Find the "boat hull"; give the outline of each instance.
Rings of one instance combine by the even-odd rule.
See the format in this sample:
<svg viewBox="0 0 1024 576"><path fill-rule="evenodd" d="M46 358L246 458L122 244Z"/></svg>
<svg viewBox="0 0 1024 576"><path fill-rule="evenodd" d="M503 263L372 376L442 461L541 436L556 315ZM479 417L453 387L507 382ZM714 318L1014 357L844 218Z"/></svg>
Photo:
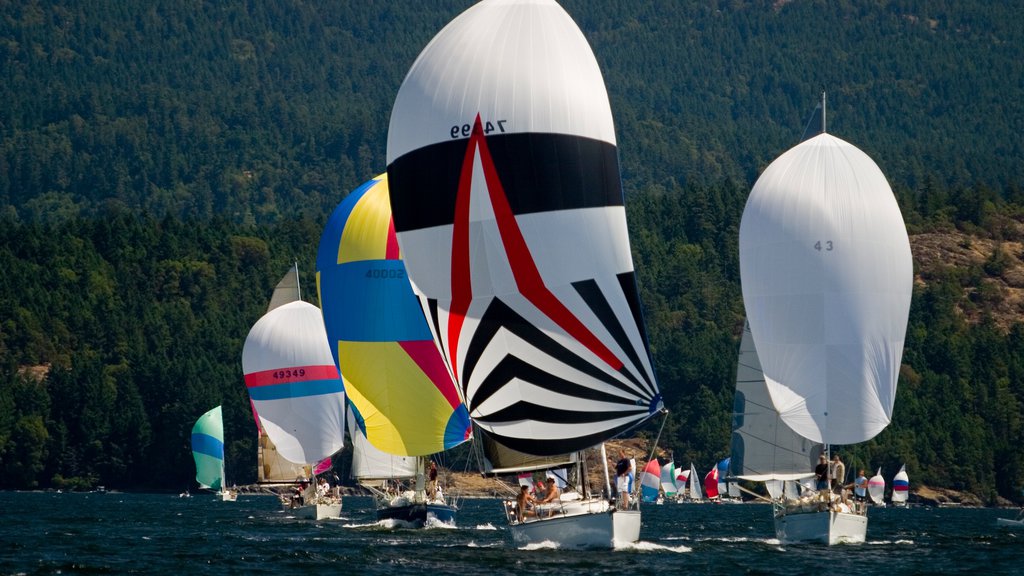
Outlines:
<svg viewBox="0 0 1024 576"><path fill-rule="evenodd" d="M997 526L1013 529L1019 530L1024 529L1024 519L997 518L996 522Z"/></svg>
<svg viewBox="0 0 1024 576"><path fill-rule="evenodd" d="M455 524L456 508L450 505L433 503L415 503L395 506L381 506L376 511L377 520L396 520L418 525L424 525L429 518L448 524Z"/></svg>
<svg viewBox="0 0 1024 576"><path fill-rule="evenodd" d="M574 503L551 516L533 519L509 525L509 531L514 545L520 547L548 542L552 543L561 548L612 548L638 542L640 533L641 515L640 510L615 510L609 507L606 502L602 502L597 506L584 503Z"/></svg>
<svg viewBox="0 0 1024 576"><path fill-rule="evenodd" d="M222 501L227 502L233 502L237 501L238 493L233 491L223 491L217 493L217 498Z"/></svg>
<svg viewBox="0 0 1024 576"><path fill-rule="evenodd" d="M866 515L829 511L794 513L776 516L775 521L776 536L783 544L806 543L817 543L831 545L864 543L866 539L867 521Z"/></svg>
<svg viewBox="0 0 1024 576"><path fill-rule="evenodd" d="M293 509L296 516L305 519L319 520L336 519L340 518L342 506L340 502L337 503L304 505Z"/></svg>

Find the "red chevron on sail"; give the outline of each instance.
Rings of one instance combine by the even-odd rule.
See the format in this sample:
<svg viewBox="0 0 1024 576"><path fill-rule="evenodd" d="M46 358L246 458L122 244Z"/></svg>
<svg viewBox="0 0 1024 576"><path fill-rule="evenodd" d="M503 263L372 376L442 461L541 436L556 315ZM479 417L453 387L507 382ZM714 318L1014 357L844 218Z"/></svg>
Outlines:
<svg viewBox="0 0 1024 576"><path fill-rule="evenodd" d="M453 368L458 379L456 364L459 334L472 298L469 240L469 213L475 153L478 151L493 212L510 267L520 293L550 319L616 371L622 369L624 363L592 333L545 285L509 204L485 139L479 113L476 118L462 166L453 228L452 257L452 303L448 328L448 339Z"/></svg>

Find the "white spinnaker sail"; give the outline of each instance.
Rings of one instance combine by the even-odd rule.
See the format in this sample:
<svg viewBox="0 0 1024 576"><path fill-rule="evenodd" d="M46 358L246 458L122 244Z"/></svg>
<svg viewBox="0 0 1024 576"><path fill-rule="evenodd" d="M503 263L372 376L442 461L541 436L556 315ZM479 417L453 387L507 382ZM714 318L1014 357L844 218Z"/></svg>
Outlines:
<svg viewBox="0 0 1024 576"><path fill-rule="evenodd" d="M740 345L734 404L731 458L731 467L740 478L753 481L782 480L793 480L813 476L813 469L822 450L822 445L801 437L785 424L772 404L748 323L745 323Z"/></svg>
<svg viewBox="0 0 1024 576"><path fill-rule="evenodd" d="M793 147L772 163L758 179L747 201L740 227L740 264L744 302L772 401L784 420L798 435L827 444L852 444L868 440L887 426L891 418L912 290L912 263L909 241L899 208L882 172L868 156L854 146L826 133Z"/></svg>
<svg viewBox="0 0 1024 576"><path fill-rule="evenodd" d="M647 348L629 246L611 112L603 80L590 47L570 16L553 0L483 0L453 20L425 47L402 84L390 119L387 154L391 204L399 243L414 290L421 298L433 332L451 372L462 389L474 422L507 447L535 455L566 454L590 447L638 425L662 408Z"/></svg>
<svg viewBox="0 0 1024 576"><path fill-rule="evenodd" d="M243 348L242 365L249 394L264 429L283 457L294 463L315 464L344 447L344 396L343 385L333 359L319 308L302 301L295 301L275 308L259 319L250 331Z"/></svg>
<svg viewBox="0 0 1024 576"><path fill-rule="evenodd" d="M871 500L877 504L882 504L884 501L885 481L881 473L881 468L879 468L875 475L868 480L868 492Z"/></svg>
<svg viewBox="0 0 1024 576"><path fill-rule="evenodd" d="M902 503L907 501L909 496L909 478L906 469L905 463L894 477L893 482L892 503Z"/></svg>

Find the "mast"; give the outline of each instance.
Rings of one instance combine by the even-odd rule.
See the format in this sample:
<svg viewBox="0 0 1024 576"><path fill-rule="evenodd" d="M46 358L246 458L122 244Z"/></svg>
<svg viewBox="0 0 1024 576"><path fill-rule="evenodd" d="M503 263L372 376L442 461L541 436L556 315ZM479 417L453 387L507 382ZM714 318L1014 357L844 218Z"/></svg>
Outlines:
<svg viewBox="0 0 1024 576"><path fill-rule="evenodd" d="M297 300L301 300L301 291L299 275L297 261L295 261L294 266L296 281Z"/></svg>
<svg viewBox="0 0 1024 576"><path fill-rule="evenodd" d="M822 111L822 131L823 133L827 132L826 117L826 93L824 90L822 93L821 107Z"/></svg>

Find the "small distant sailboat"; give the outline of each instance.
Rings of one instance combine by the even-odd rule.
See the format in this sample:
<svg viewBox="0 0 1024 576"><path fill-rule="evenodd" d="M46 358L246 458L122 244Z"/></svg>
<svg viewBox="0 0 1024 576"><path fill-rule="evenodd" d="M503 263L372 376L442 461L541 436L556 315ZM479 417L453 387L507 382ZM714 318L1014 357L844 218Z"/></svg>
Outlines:
<svg viewBox="0 0 1024 576"><path fill-rule="evenodd" d="M703 491L701 487L701 477L699 476L694 463L692 461L691 463L688 475L689 486L688 493L688 500L692 502L701 502L704 500Z"/></svg>
<svg viewBox="0 0 1024 576"><path fill-rule="evenodd" d="M661 467L657 459L651 459L647 464L641 476L641 480L640 484L642 501L646 503L654 503L659 500L661 483L660 474L661 476Z"/></svg>
<svg viewBox="0 0 1024 576"><path fill-rule="evenodd" d="M893 482L893 490L891 499L894 506L906 506L909 495L909 478L906 470L906 466L904 463L894 477Z"/></svg>
<svg viewBox="0 0 1024 576"><path fill-rule="evenodd" d="M704 491L707 498L713 502L717 502L720 500L719 483L719 470L716 464L705 476L704 479Z"/></svg>
<svg viewBox="0 0 1024 576"><path fill-rule="evenodd" d="M387 174L382 174L360 186L340 203L330 217L320 240L317 261L317 280L328 337L345 386L354 419L351 429L360 442L354 446L356 451L373 448L385 454L411 459L412 468L403 466L410 460L375 459L387 467L360 470L359 483L375 495L377 520L396 520L423 526L428 520L454 524L457 508L450 495L445 494L435 468L428 471L429 456L451 449L472 438L468 411L434 341L423 312L409 282L401 256L389 204Z"/></svg>
<svg viewBox="0 0 1024 576"><path fill-rule="evenodd" d="M224 453L224 431L221 405L201 415L191 430L191 444L197 472L196 479L202 489L216 490L217 498L223 501L237 501L237 492L226 488ZM178 496L191 497L187 490Z"/></svg>
<svg viewBox="0 0 1024 576"><path fill-rule="evenodd" d="M881 468L879 468L874 476L868 480L868 493L871 500L876 506L885 507L885 502L884 498L886 486L884 478L881 472Z"/></svg>
<svg viewBox="0 0 1024 576"><path fill-rule="evenodd" d="M311 467L325 460L344 447L344 389L330 350L320 309L302 300L296 300L272 309L257 321L249 332L243 348L242 365L249 396L262 428L273 442L282 457L293 463ZM301 517L320 520L340 517L341 501L336 495L318 492L314 473L310 482L300 484L301 493L285 501Z"/></svg>
<svg viewBox="0 0 1024 576"><path fill-rule="evenodd" d="M406 267L448 370L461 389L476 427L512 451L542 456L577 454L635 428L664 409L650 359L630 251L610 104L597 61L580 29L555 0L483 0L464 11L435 36L415 61L398 93L389 124L387 157L391 207ZM509 533L517 546L549 540L564 547L608 547L640 539L640 509L616 509L588 486L583 473L562 493L556 513L520 521L510 518Z"/></svg>
<svg viewBox="0 0 1024 576"><path fill-rule="evenodd" d="M665 499L676 499L678 490L677 485L677 473L673 460L670 460L661 467L660 478L661 488Z"/></svg>
<svg viewBox="0 0 1024 576"><path fill-rule="evenodd" d="M911 300L913 277L910 244L900 210L887 180L874 161L858 148L823 131L784 153L766 168L750 192L740 225L740 267L744 304L772 403L782 420L799 435L827 446L856 444L874 438L891 420ZM784 501L774 508L777 537L783 542L860 543L866 540L867 514L833 500L830 490L822 490L818 507Z"/></svg>

